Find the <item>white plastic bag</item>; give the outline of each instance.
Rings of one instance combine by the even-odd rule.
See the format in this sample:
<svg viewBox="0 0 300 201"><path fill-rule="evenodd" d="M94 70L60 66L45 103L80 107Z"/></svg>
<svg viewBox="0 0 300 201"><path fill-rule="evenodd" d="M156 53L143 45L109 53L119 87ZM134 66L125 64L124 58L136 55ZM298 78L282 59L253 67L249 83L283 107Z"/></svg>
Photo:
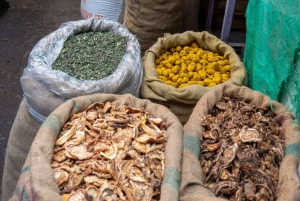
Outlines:
<svg viewBox="0 0 300 201"><path fill-rule="evenodd" d="M90 18L85 20L73 21L62 24L58 29L41 39L32 50L29 56L27 68L26 66L21 77L21 83L24 95L29 112L38 122L42 123L49 114L57 107L68 99L83 95L99 93L125 94L130 93L138 98L143 74L142 62L140 54L140 46L138 40L130 33L126 27L119 23L114 21L96 18ZM87 80L81 81L59 70L52 70L52 65L58 56L62 48L64 43L69 37L79 33L83 33L89 31L107 31L118 34L127 39L127 44L126 51L122 59L114 73L109 76L99 80Z"/></svg>
<svg viewBox="0 0 300 201"><path fill-rule="evenodd" d="M118 23L123 23L124 16L125 10L125 0L81 0L81 15L83 19L91 18L92 17L96 17L110 20L120 22Z"/></svg>

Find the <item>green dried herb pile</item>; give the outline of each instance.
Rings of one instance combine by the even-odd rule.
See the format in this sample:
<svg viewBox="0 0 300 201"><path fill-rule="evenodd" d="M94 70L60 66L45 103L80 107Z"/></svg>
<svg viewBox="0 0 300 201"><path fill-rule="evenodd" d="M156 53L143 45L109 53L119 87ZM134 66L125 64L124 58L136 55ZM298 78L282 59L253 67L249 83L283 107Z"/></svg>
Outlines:
<svg viewBox="0 0 300 201"><path fill-rule="evenodd" d="M127 44L126 39L117 34L109 32L101 32L88 32L77 34L72 37L70 37L65 41L62 49L58 57L53 64L52 67L53 70L60 70L80 80L98 80L113 74L113 73L117 67L126 51L126 46Z"/></svg>

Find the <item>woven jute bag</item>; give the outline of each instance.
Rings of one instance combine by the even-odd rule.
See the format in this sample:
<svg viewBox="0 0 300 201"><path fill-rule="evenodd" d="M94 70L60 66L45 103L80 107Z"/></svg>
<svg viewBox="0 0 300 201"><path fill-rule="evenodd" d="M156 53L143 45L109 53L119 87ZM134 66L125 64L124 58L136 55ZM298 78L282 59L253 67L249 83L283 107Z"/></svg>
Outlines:
<svg viewBox="0 0 300 201"><path fill-rule="evenodd" d="M126 4L124 19L123 23L128 29L132 34L136 35L141 47L141 56L143 57L146 50L148 50L156 41L158 37L163 37L164 33L180 33L182 26L183 1L181 0L164 1L160 0L147 0L139 1L125 0Z"/></svg>
<svg viewBox="0 0 300 201"><path fill-rule="evenodd" d="M122 95L108 94L95 94L93 95L81 96L67 101L61 105L49 115L38 131L36 136L33 142L26 160L23 166L19 180L13 196L10 200L53 200L57 201L62 200L59 189L55 181L54 174L51 167L54 145L58 135L63 125L76 113L84 111L89 106L95 102L110 102L116 105L117 108L123 105L127 105L133 107L144 107L153 117L162 118L167 124L167 141L165 151L165 169L163 181L161 188L161 200L167 201L170 200L179 200L179 192L181 172L182 152L182 142L183 128L177 117L164 106L153 103L148 100L137 98L129 94Z"/></svg>
<svg viewBox="0 0 300 201"><path fill-rule="evenodd" d="M159 79L155 66L155 59L159 57L161 53L171 47L175 47L178 45L184 46L189 44L194 41L198 42L199 47L222 55L229 60L230 65L232 68L231 75L231 79L225 82L235 84L240 86L243 85L247 86L247 74L245 66L243 64L233 48L215 36L205 31L201 32L186 31L186 32L179 34L167 34L163 37L159 38L155 44L146 52L143 63L144 73L143 79L141 87L140 97L148 99L156 103L161 104L169 108L179 119L182 124L186 123L194 107L201 97L207 92L214 89L216 87L206 87L196 84L180 88L176 88L170 85L165 84L162 80Z"/></svg>
<svg viewBox="0 0 300 201"><path fill-rule="evenodd" d="M20 176L23 164L24 164L32 143L41 124L29 113L24 99L19 106L19 108L10 131L7 146L3 173L2 186L2 200L7 201L12 196L18 180Z"/></svg>
<svg viewBox="0 0 300 201"><path fill-rule="evenodd" d="M280 165L279 174L279 180L277 188L277 201L296 201L300 200L300 181L297 174L297 170L300 160L300 127L294 123L292 116L285 106L275 101L271 101L269 97L259 92L244 86L238 86L231 84L223 84L225 85L218 86L203 96L196 105L188 121L184 126L183 149L182 178L181 176L180 201L220 201L225 199L218 198L213 195L212 192L205 188L203 184L203 175L199 160L201 144L204 130L200 124L200 116L209 114L213 107L221 100L222 96L226 96L232 98L243 101L261 108L273 110L276 115L282 115L282 125L285 137L285 155L283 160Z"/></svg>

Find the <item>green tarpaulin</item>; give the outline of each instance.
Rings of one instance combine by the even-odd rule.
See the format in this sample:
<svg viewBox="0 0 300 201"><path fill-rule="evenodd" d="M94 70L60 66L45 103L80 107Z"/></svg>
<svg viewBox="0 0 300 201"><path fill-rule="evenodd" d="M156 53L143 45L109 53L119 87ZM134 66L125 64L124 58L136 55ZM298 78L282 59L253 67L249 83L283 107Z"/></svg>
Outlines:
<svg viewBox="0 0 300 201"><path fill-rule="evenodd" d="M270 99L278 101L284 104L297 118L299 124L300 114L300 59L299 53L300 45L300 0L249 0L248 6L246 12L246 47L243 61L246 67L248 74L248 86L253 89L268 95Z"/></svg>

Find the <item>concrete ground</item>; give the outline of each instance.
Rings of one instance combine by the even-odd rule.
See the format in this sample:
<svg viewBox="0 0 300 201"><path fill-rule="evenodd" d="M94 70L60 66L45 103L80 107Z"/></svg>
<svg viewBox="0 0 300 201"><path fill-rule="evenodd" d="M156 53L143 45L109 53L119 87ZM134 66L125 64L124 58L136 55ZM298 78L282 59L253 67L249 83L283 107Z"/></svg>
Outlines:
<svg viewBox="0 0 300 201"><path fill-rule="evenodd" d="M13 122L23 95L20 80L23 70L26 66L29 53L38 41L45 36L58 28L60 24L69 21L81 19L80 10L80 1L68 0L51 0L53 1L43 0L38 1L32 0L9 0L10 8L6 10L2 9L0 10L5 13L0 16L0 181L2 180L4 160L6 147L11 127ZM239 40L233 42L244 42L245 38L245 32L240 33L232 32L231 38ZM2 196L2 189L0 189L0 199Z"/></svg>

